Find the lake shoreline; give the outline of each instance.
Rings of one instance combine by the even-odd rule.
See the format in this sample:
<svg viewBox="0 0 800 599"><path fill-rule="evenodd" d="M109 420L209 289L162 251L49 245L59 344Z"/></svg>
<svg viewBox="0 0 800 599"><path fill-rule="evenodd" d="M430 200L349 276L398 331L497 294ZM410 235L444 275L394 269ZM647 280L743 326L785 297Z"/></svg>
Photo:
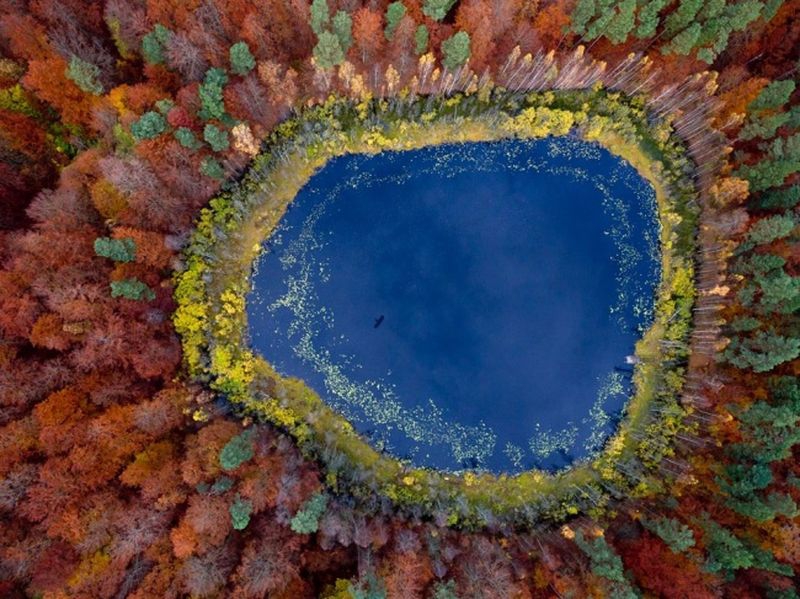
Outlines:
<svg viewBox="0 0 800 599"><path fill-rule="evenodd" d="M383 102L331 102L279 127L242 181L217 199L203 213L186 256L186 267L178 279L175 324L183 339L187 367L192 376L209 383L245 414L267 420L292 433L306 454L325 463L330 492L350 494L369 505L382 495L398 506L465 527L481 526L486 510L515 525L525 526L543 519L557 521L582 511L592 514L605 509L615 495L652 493L665 485L659 477L648 476L671 451L670 439L688 427L678 397L682 383L694 292L692 280L696 191L687 177L691 167L668 124L650 124L643 106L617 92L578 91L499 96L491 103L471 95L439 100L438 111L425 111L425 102L404 104L391 113ZM301 187L330 157L347 153L374 153L389 149L413 149L433 144L566 135L575 129L587 141L596 141L631 164L654 185L662 228L662 278L654 323L637 346L636 390L618 430L597 457L552 476L533 470L514 476L494 476L484 473L445 474L409 466L375 451L300 381L284 378L244 346L244 299L252 266L264 238L270 234Z"/></svg>

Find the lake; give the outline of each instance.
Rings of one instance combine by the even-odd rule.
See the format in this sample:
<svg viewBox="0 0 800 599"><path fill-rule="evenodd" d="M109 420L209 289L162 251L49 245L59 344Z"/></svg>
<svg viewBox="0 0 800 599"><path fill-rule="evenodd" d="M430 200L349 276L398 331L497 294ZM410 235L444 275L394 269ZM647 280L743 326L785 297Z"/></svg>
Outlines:
<svg viewBox="0 0 800 599"><path fill-rule="evenodd" d="M534 467L555 470L593 455L615 429L632 390L630 361L635 343L650 323L660 271L659 227L653 189L631 166L604 149L572 136L539 140L444 145L414 151L345 156L329 161L298 194L255 266L247 308L250 344L283 374L301 378L380 449L418 465L456 471L471 467L513 473Z"/></svg>

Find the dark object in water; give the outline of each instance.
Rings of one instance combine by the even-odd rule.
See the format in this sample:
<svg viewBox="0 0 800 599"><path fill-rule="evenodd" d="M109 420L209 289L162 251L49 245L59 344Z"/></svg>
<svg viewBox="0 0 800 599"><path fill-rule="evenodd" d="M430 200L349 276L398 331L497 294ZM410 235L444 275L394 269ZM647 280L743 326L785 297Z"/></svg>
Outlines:
<svg viewBox="0 0 800 599"><path fill-rule="evenodd" d="M384 320L384 315L380 315L379 318L375 319L374 328L378 328L382 323Z"/></svg>

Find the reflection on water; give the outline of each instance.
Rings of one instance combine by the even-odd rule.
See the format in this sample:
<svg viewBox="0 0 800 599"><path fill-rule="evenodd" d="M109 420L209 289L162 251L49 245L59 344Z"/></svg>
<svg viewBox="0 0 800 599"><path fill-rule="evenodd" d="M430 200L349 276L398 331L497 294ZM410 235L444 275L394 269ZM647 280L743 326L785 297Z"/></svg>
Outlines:
<svg viewBox="0 0 800 599"><path fill-rule="evenodd" d="M251 344L282 373L302 378L380 448L418 464L455 470L469 466L511 472L533 467L558 468L596 452L615 427L630 391L630 371L626 358L650 320L659 268L658 230L653 189L629 166L599 147L573 138L450 145L408 152L344 157L329 162L298 195L258 262L247 306Z"/></svg>

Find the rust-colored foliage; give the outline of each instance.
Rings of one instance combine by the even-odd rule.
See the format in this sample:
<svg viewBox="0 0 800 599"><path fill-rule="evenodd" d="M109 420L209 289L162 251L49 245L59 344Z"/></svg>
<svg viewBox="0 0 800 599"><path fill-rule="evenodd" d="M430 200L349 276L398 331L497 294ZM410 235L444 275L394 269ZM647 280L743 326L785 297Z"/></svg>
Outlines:
<svg viewBox="0 0 800 599"><path fill-rule="evenodd" d="M226 177L238 175L251 158L252 142L214 152L202 140L206 122L231 130L238 121L260 142L291 110L323 101L333 91L363 97L399 94L419 83L418 26L426 25L428 52L441 61L441 43L459 30L469 33L471 52L465 88L484 75L508 82L507 57L518 47L519 66L548 54L569 61L582 39L569 31L575 1L460 0L440 22L425 15L423 0L405 0L406 13L388 40L385 34L387 2L328 1L330 13L351 13L353 44L337 73L320 73L310 61L316 41L307 0L105 0L39 0L0 3L0 326L0 594L5 597L316 597L376 582L390 598L442 596L519 597L616 596L605 571L574 544L574 529L595 529L584 518L565 530L460 532L443 524L395 514L387 501L362 510L346 497L330 496L316 534L292 532L291 519L314 494L326 491L325 474L282 433L269 425L242 421L221 397L183 378L179 341L172 327L172 275L199 211L219 189L221 180L201 174L201 166L213 157ZM628 500L604 533L610 551L621 559L629 584L654 597L757 597L789 589L800 566L800 524L787 514L762 522L736 511L722 491L724 468L736 462L727 448L749 441L740 412L772 399L772 375L800 376L800 360L790 360L766 375L721 364L714 345L688 362L692 416L698 434L685 439L664 469L683 468L668 501L650 497ZM737 296L747 277L732 275L733 249L770 210L756 207L765 194L753 194L741 177L727 177L743 164L758 164L769 140L738 138L750 105L772 80L797 78L800 0L784 1L771 21L757 20L735 36L712 66L719 89L704 118L719 128L729 149L720 181L708 181L709 214L698 234L720 236L720 245L697 263L703 306L729 321L753 312ZM680 86L709 66L692 56L663 55L654 40L631 39L624 45L601 39L583 48L611 72L633 52L646 56L654 83ZM716 570L706 515L750 549L761 549L783 569L761 563L727 571ZM796 448L789 459L772 461L767 489L800 502ZM697 543L678 554L641 522L662 515L688 527ZM205 118L202 82L211 66L229 70L222 96L225 117ZM222 449L245 430L253 431L252 457L228 471L219 462ZM784 258L787 274L800 277L800 252L796 237L786 236L756 250ZM133 239L136 259L119 264L94 252L96 238ZM110 297L109 284L135 278L154 293L149 301ZM245 75L230 73L229 46L244 40L257 64ZM147 111L162 115L165 133L135 140L131 128ZM102 92L89 92L66 73L74 58L86 63ZM698 336L725 345L716 318L702 325ZM797 129L788 118L774 135L786 141ZM233 512L249 520L241 530L234 528ZM782 189L798 184L798 174L788 174ZM700 168L697 179L703 184L712 171ZM684 3L666 4L665 16ZM799 91L787 103L796 109Z"/></svg>

